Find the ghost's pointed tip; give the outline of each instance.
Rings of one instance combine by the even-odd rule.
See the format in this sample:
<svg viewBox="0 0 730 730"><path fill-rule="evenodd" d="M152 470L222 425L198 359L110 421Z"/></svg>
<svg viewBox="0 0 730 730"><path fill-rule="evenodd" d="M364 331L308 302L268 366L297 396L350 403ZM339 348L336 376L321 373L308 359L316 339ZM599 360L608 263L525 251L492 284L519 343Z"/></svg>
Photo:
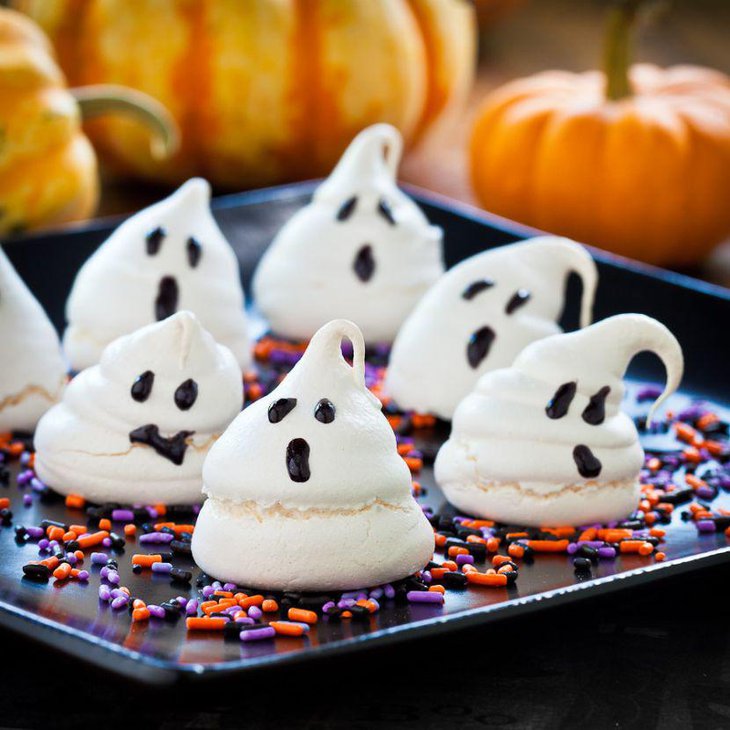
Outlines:
<svg viewBox="0 0 730 730"><path fill-rule="evenodd" d="M208 207L211 197L211 187L209 182L205 179L201 177L195 177L188 180L180 186L174 195L178 200L183 201L185 205L204 206Z"/></svg>

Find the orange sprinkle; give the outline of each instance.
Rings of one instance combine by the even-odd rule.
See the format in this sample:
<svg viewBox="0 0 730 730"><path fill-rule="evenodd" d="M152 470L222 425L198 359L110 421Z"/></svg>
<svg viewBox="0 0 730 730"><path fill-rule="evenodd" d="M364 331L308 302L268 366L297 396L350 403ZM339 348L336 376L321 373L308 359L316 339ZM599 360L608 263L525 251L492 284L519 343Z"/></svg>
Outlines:
<svg viewBox="0 0 730 730"><path fill-rule="evenodd" d="M616 542L623 539L630 538L633 536L633 531L629 529L617 528L609 529L598 529L598 539L608 542Z"/></svg>
<svg viewBox="0 0 730 730"><path fill-rule="evenodd" d="M495 523L491 520L487 520L473 519L474 520L469 520L464 523L464 526L474 529L479 529L483 527L493 527Z"/></svg>
<svg viewBox="0 0 730 730"><path fill-rule="evenodd" d="M343 619L347 619L352 618L352 613L349 611L343 611L342 615L341 613L341 618Z"/></svg>
<svg viewBox="0 0 730 730"><path fill-rule="evenodd" d="M592 541L596 539L597 533L597 529L592 527L585 530L578 536L578 541Z"/></svg>
<svg viewBox="0 0 730 730"><path fill-rule="evenodd" d="M61 527L55 526L49 526L47 529L47 537L51 540L61 541L63 539L64 531Z"/></svg>
<svg viewBox="0 0 730 730"><path fill-rule="evenodd" d="M145 607L141 607L139 608L135 608L132 613L132 622L138 622L148 620L150 616L149 610Z"/></svg>
<svg viewBox="0 0 730 730"><path fill-rule="evenodd" d="M474 565L467 563L465 563L462 567L461 569L463 573L473 572L478 570Z"/></svg>
<svg viewBox="0 0 730 730"><path fill-rule="evenodd" d="M524 555L524 546L514 543L509 546L507 551L510 556L516 558L522 558Z"/></svg>
<svg viewBox="0 0 730 730"><path fill-rule="evenodd" d="M658 528L654 528L649 531L650 536L662 539L666 536L666 531L662 529Z"/></svg>
<svg viewBox="0 0 730 730"><path fill-rule="evenodd" d="M264 596L259 594L252 596L248 597L239 601L239 605L243 608L246 609L252 606L260 607L264 600Z"/></svg>
<svg viewBox="0 0 730 730"><path fill-rule="evenodd" d="M506 540L511 541L522 538L528 538L528 532L514 532L512 533L506 533Z"/></svg>
<svg viewBox="0 0 730 730"><path fill-rule="evenodd" d="M716 423L720 420L718 415L712 412L707 412L700 416L697 420L697 425L700 430L704 431L710 426Z"/></svg>
<svg viewBox="0 0 730 730"><path fill-rule="evenodd" d="M227 622L226 618L216 617L212 618L194 617L188 617L186 620L186 626L187 630L223 630Z"/></svg>
<svg viewBox="0 0 730 730"><path fill-rule="evenodd" d="M70 508L83 509L85 505L86 501L82 495L71 494L66 496L65 502L66 506Z"/></svg>
<svg viewBox="0 0 730 730"><path fill-rule="evenodd" d="M647 549L643 546L649 546L653 552L653 544L641 540L624 540L618 544L620 552L624 554L631 553L650 554L642 551Z"/></svg>
<svg viewBox="0 0 730 730"><path fill-rule="evenodd" d="M413 457L405 457L404 460L406 464L412 473L415 473L421 470L423 466L423 462L422 459Z"/></svg>
<svg viewBox="0 0 730 730"><path fill-rule="evenodd" d="M675 433L678 439L687 443L693 443L693 442L697 436L697 432L690 425L680 421L674 424Z"/></svg>
<svg viewBox="0 0 730 730"><path fill-rule="evenodd" d="M433 580L438 580L442 579L444 575L447 571L445 568L432 568L430 571Z"/></svg>
<svg viewBox="0 0 730 730"><path fill-rule="evenodd" d="M687 473L685 476L685 480L687 484L691 487L696 490L703 487L708 487L708 484L703 480L697 477L696 475Z"/></svg>
<svg viewBox="0 0 730 730"><path fill-rule="evenodd" d="M657 552L656 552L654 557L657 562L661 562L665 560L667 555L663 552L659 551Z"/></svg>
<svg viewBox="0 0 730 730"><path fill-rule="evenodd" d="M10 507L10 500L7 498L0 498L0 509L5 509Z"/></svg>
<svg viewBox="0 0 730 730"><path fill-rule="evenodd" d="M107 518L103 518L99 520L99 529L102 530L106 530L108 531L112 529L112 525L111 521Z"/></svg>
<svg viewBox="0 0 730 730"><path fill-rule="evenodd" d="M540 552L544 553L549 552L565 552L570 542L566 539L552 541L550 540L528 540L527 545L536 552Z"/></svg>
<svg viewBox="0 0 730 730"><path fill-rule="evenodd" d="M544 532L554 535L558 537L570 537L574 535L576 531L575 527L569 526L562 526L560 527L541 527L540 529Z"/></svg>
<svg viewBox="0 0 730 730"><path fill-rule="evenodd" d="M683 450L683 455L684 459L693 463L701 463L702 459L701 455L698 449L694 447L690 447Z"/></svg>
<svg viewBox="0 0 730 730"><path fill-rule="evenodd" d="M146 554L135 554L132 558L132 565L138 565L144 567L151 567L151 565L155 563L162 562L162 556L159 554L148 555Z"/></svg>
<svg viewBox="0 0 730 730"><path fill-rule="evenodd" d="M84 549L95 546L101 543L105 538L109 536L109 532L105 530L101 530L84 537L80 537L77 541L80 548Z"/></svg>
<svg viewBox="0 0 730 730"><path fill-rule="evenodd" d="M165 515L167 511L166 506L165 504L160 503L158 504L153 505L153 509L156 511L159 516L163 516Z"/></svg>
<svg viewBox="0 0 730 730"><path fill-rule="evenodd" d="M54 570L58 566L60 561L57 557L53 556L53 557L42 560L39 564L43 565L50 570Z"/></svg>
<svg viewBox="0 0 730 730"><path fill-rule="evenodd" d="M290 620L303 622L309 624L316 624L318 620L317 614L313 611L293 607L289 609L287 616Z"/></svg>
<svg viewBox="0 0 730 730"><path fill-rule="evenodd" d="M487 541L487 548L488 552L493 553L497 552L500 546L500 542L499 538L494 537L490 537Z"/></svg>
<svg viewBox="0 0 730 730"><path fill-rule="evenodd" d="M498 567L502 565L507 562L510 562L510 558L506 556L502 555L495 555L492 559L492 564L494 567Z"/></svg>
<svg viewBox="0 0 730 730"><path fill-rule="evenodd" d="M146 603L141 599L138 598L133 601L133 608L144 608L146 607Z"/></svg>
<svg viewBox="0 0 730 730"><path fill-rule="evenodd" d="M62 538L64 542L75 540L77 536L76 532L70 530L70 531L64 533L63 538Z"/></svg>
<svg viewBox="0 0 730 730"><path fill-rule="evenodd" d="M69 563L61 563L53 572L53 577L58 580L64 580L68 579L71 573L72 567Z"/></svg>
<svg viewBox="0 0 730 730"><path fill-rule="evenodd" d="M435 534L435 544L437 548L442 547L445 545L447 538L445 535L437 534Z"/></svg>
<svg viewBox="0 0 730 730"><path fill-rule="evenodd" d="M466 548L458 546L451 546L448 550L448 557L455 557L459 555L465 555L469 554L469 550Z"/></svg>
<svg viewBox="0 0 730 730"><path fill-rule="evenodd" d="M73 524L69 526L69 530L74 532L78 535L80 535L84 534L88 531L85 525L77 525Z"/></svg>
<svg viewBox="0 0 730 730"><path fill-rule="evenodd" d="M276 600L272 599L265 599L261 605L261 610L264 612L269 613L278 611L279 606Z"/></svg>
<svg viewBox="0 0 730 730"><path fill-rule="evenodd" d="M297 637L302 636L305 632L305 628L295 623L291 623L284 621L271 621L268 626L273 627L278 635ZM344 616L343 612L342 616Z"/></svg>
<svg viewBox="0 0 730 730"><path fill-rule="evenodd" d="M467 574L467 582L470 584L497 587L506 586L508 581L507 576L503 574L491 574L474 572Z"/></svg>
<svg viewBox="0 0 730 730"><path fill-rule="evenodd" d="M719 442L715 441L708 440L703 443L704 448L713 456L719 456L724 453L725 448L723 444Z"/></svg>
<svg viewBox="0 0 730 730"><path fill-rule="evenodd" d="M221 598L233 598L234 596L233 592L229 591L221 590L220 589L215 591L212 595Z"/></svg>
<svg viewBox="0 0 730 730"><path fill-rule="evenodd" d="M454 561L446 560L442 563L442 567L449 571L457 571L458 569L458 565Z"/></svg>
<svg viewBox="0 0 730 730"><path fill-rule="evenodd" d="M130 524L126 524L124 527L124 532L125 536L130 537L132 537L136 535L136 531L137 531L136 525L135 525L131 523Z"/></svg>
<svg viewBox="0 0 730 730"><path fill-rule="evenodd" d="M437 592L443 594L445 593L446 589L441 585L433 585L429 586L428 591L433 592Z"/></svg>
<svg viewBox="0 0 730 730"><path fill-rule="evenodd" d="M653 457L648 460L647 464L647 468L652 471L658 471L661 467L661 461L658 457Z"/></svg>

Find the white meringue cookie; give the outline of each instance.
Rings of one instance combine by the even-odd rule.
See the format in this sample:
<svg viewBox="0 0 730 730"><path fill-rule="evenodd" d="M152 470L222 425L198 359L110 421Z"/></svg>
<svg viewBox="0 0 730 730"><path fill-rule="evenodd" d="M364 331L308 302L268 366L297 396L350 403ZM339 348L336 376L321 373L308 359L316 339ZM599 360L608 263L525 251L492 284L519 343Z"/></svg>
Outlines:
<svg viewBox="0 0 730 730"><path fill-rule="evenodd" d="M237 257L210 213L210 185L200 177L188 181L169 197L139 212L121 224L81 268L75 280L66 308L68 325L63 340L64 349L73 369L79 371L99 362L103 350L113 340L180 310L192 311L216 340L232 351L243 369L250 363L250 345Z"/></svg>
<svg viewBox="0 0 730 730"><path fill-rule="evenodd" d="M308 339L326 322L336 317L344 317L358 323L367 343L392 342L403 321L421 296L443 271L441 229L431 225L416 204L397 188L396 175L402 147L402 138L395 128L386 124L377 124L364 130L354 139L329 177L317 190L310 204L296 213L279 232L259 263L253 282L254 300L276 334L295 339Z"/></svg>
<svg viewBox="0 0 730 730"><path fill-rule="evenodd" d="M0 431L16 431L29 432L34 429L38 420L60 397L66 382L67 368L62 356L59 339L52 324L41 306L16 272L3 250L0 247Z"/></svg>
<svg viewBox="0 0 730 730"><path fill-rule="evenodd" d="M461 511L506 523L531 526L550 525L578 525L622 519L637 507L640 490L638 479L644 456L633 420L619 410L624 392L622 378L631 359L640 351L654 351L663 361L667 374L666 387L651 412L678 387L683 372L683 356L678 342L665 326L642 314L624 314L608 318L579 331L551 336L528 345L510 367L484 374L473 392L459 404L454 417L450 439L439 449L434 474L446 497Z"/></svg>
<svg viewBox="0 0 730 730"><path fill-rule="evenodd" d="M197 520L192 547L196 563L207 573L222 580L273 590L313 590L346 589L374 585L405 577L422 568L433 555L433 531L411 493L410 471L398 454L394 435L376 400L364 384L364 342L360 330L351 322L338 319L320 328L302 358L273 393L251 405L235 420L212 449L203 467L206 501ZM345 336L354 346L354 367L346 364L339 347Z"/></svg>
<svg viewBox="0 0 730 730"><path fill-rule="evenodd" d="M580 275L583 283L581 327L590 323L597 278L596 266L583 246L564 238L544 236L486 251L462 261L442 276L425 295L403 325L392 348L384 389L401 408L435 415L450 420L459 401L466 396L483 373L510 365L521 350L532 341L561 331L557 321L564 307L564 293L567 277L573 270Z"/></svg>
<svg viewBox="0 0 730 730"><path fill-rule="evenodd" d="M36 457L35 468L39 478L62 494L78 494L93 502L191 504L202 501L202 463L212 444L241 410L243 399L242 372L229 348L217 344L192 313L183 311L115 340L104 350L100 364L84 370L68 385L63 400L41 419L35 435Z"/></svg>

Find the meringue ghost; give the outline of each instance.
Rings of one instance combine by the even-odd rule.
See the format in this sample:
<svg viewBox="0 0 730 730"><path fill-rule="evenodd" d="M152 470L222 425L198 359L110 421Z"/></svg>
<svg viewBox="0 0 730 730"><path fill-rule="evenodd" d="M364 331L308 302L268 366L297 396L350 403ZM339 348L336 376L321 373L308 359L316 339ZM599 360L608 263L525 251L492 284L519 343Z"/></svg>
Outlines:
<svg viewBox="0 0 730 730"><path fill-rule="evenodd" d="M322 327L313 337L303 357L272 394L250 405L230 426L209 453L203 468L204 490L208 497L197 520L192 547L195 562L207 573L219 579L270 590L341 590L374 585L408 576L425 565L432 556L434 544L433 530L412 495L409 469L398 454L394 434L381 410L380 402L367 390L364 380L364 340L358 327L347 320L335 320ZM352 368L341 355L341 342L346 336L355 349Z"/></svg>
<svg viewBox="0 0 730 730"><path fill-rule="evenodd" d="M12 266L4 251L0 249L0 432L9 431L29 432L34 429L39 419L60 397L66 382L67 368L63 358L57 333L43 309Z"/></svg>
<svg viewBox="0 0 730 730"><path fill-rule="evenodd" d="M543 338L527 346L510 367L484 374L473 392L457 406L450 437L440 450L435 463L435 477L449 501L462 511L506 523L530 526L551 525L580 525L624 519L637 507L640 491L638 479L644 456L633 420L619 410L624 392L622 378L631 359L640 351L653 351L662 359L667 375L665 390L653 405L650 415L678 386L684 369L681 347L666 326L641 314L624 314L605 319L580 331Z"/></svg>
<svg viewBox="0 0 730 730"><path fill-rule="evenodd" d="M66 308L68 325L63 340L64 349L73 369L79 371L98 362L105 347L116 338L181 310L193 311L214 338L233 352L243 369L250 363L250 346L237 258L210 212L210 186L204 179L195 178L188 181L169 197L139 212L121 224L81 268L75 280Z"/></svg>
<svg viewBox="0 0 730 730"><path fill-rule="evenodd" d="M295 339L308 339L326 322L336 317L345 317L357 323L368 343L392 342L401 324L421 296L443 271L441 229L431 225L416 204L397 187L396 178L402 147L402 138L395 128L385 123L366 128L356 136L329 177L318 188L310 204L296 213L279 232L261 259L253 281L254 300L276 334Z"/></svg>
<svg viewBox="0 0 730 730"><path fill-rule="evenodd" d="M468 394L483 373L510 365L521 350L532 341L562 331L556 322L563 310L565 284L570 271L580 274L583 284L580 326L590 324L597 279L597 269L591 257L581 245L564 238L544 236L482 252L463 261L444 274L429 290L403 325L392 348L384 388L401 408L435 415L450 420L460 400Z"/></svg>
<svg viewBox="0 0 730 730"><path fill-rule="evenodd" d="M202 501L202 463L212 444L241 410L243 398L241 369L229 349L216 343L192 313L183 311L115 340L104 350L100 364L80 372L67 387L62 401L42 417L35 434L36 472L43 481L61 494L78 494L93 502L191 504Z"/></svg>

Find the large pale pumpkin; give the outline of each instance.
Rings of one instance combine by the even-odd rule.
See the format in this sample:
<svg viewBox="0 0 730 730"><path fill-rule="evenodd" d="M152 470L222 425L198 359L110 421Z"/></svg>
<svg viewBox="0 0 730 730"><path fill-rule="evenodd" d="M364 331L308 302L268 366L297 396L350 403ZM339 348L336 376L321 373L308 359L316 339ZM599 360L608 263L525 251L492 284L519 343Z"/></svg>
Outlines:
<svg viewBox="0 0 730 730"><path fill-rule="evenodd" d="M166 164L152 163L145 154L145 133L129 120L102 120L88 128L98 148L123 171L175 183L197 173L227 187L254 186L319 175L331 167L352 137L365 126L380 121L394 124L413 142L454 100L463 97L471 81L475 51L474 7L464 0L181 0L16 0L15 4L33 16L53 38L62 66L74 84L116 82L146 91L170 109L182 128L182 150Z"/></svg>
<svg viewBox="0 0 730 730"><path fill-rule="evenodd" d="M628 68L628 32L637 4L628 2L614 11L606 45L606 72L572 73L553 71L514 81L490 94L479 112L470 142L471 175L474 190L484 208L518 221L638 259L662 265L680 265L696 262L730 233L730 79L721 73L700 67L684 66L662 69L648 64Z"/></svg>
<svg viewBox="0 0 730 730"><path fill-rule="evenodd" d="M96 159L90 144L81 131L77 103L65 88L64 78L53 60L50 44L36 25L20 14L0 8L0 234L23 230L43 224L53 224L85 217L94 210L98 194Z"/></svg>

